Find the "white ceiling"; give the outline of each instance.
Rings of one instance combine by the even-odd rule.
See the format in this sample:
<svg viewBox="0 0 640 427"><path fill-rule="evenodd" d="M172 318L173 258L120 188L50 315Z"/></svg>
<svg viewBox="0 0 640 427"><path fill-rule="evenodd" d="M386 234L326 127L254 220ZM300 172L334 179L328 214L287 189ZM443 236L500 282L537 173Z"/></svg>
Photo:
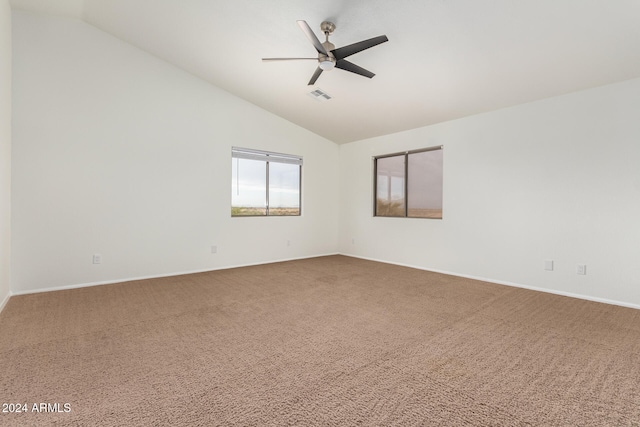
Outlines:
<svg viewBox="0 0 640 427"><path fill-rule="evenodd" d="M10 0L14 8L77 17L279 116L337 143L344 143L419 127L640 76L640 0L240 0ZM305 19L323 41L318 25L325 20L333 21L337 27L330 40L338 47L383 34L390 38L388 42L349 57L351 61L377 74L372 80L337 69L322 74L315 86L306 86L317 65L312 61L261 62L262 57L311 57L316 52L295 22ZM330 101L318 102L307 94L318 87L334 97Z"/></svg>

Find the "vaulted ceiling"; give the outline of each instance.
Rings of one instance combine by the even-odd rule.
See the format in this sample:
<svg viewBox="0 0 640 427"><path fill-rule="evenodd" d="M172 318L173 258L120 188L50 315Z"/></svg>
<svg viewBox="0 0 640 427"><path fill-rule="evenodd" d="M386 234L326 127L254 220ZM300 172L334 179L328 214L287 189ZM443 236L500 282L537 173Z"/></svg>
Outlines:
<svg viewBox="0 0 640 427"><path fill-rule="evenodd" d="M640 77L640 0L268 0L11 0L12 8L68 16L80 19L171 63L264 109L337 143L344 143L397 132L624 80ZM329 40L338 47L384 34L390 41L349 57L350 61L375 73L371 79L337 69L322 74L314 86L307 85L317 65L314 61L262 62L262 57L312 57L317 53L295 21L306 20L322 42L320 23L326 20L334 22L337 28ZM321 103L307 94L318 87L333 98Z"/></svg>

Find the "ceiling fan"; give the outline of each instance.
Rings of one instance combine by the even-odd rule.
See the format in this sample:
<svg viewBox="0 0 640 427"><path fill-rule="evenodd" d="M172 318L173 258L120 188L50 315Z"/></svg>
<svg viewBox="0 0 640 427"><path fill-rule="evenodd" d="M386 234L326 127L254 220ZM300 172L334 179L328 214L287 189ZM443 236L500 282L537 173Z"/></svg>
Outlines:
<svg viewBox="0 0 640 427"><path fill-rule="evenodd" d="M263 61L294 60L314 60L318 61L318 66L307 85L313 85L322 73L322 72L337 68L367 77L372 78L375 74L344 59L349 56L387 41L389 39L384 35L365 40L336 49L334 44L329 42L329 36L336 28L334 23L327 21L322 22L320 27L326 38L325 42L321 43L309 26L305 20L298 20L297 23L318 52L317 58L262 58Z"/></svg>

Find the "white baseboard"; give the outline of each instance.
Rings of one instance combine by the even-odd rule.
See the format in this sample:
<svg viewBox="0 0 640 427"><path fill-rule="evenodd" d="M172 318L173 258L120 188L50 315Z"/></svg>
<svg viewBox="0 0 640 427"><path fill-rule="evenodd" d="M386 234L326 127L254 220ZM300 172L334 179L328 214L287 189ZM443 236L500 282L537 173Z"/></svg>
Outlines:
<svg viewBox="0 0 640 427"><path fill-rule="evenodd" d="M348 254L340 254L342 255L372 261L412 268L427 271L475 280L502 285L526 289L541 292L574 298L613 305L636 309L640 309L640 305L626 302L613 300L586 295L567 292L509 282L475 276L440 270L427 268L408 264L393 262L367 257Z"/></svg>
<svg viewBox="0 0 640 427"><path fill-rule="evenodd" d="M0 305L0 313L12 295L20 295L73 289L134 281L191 274L268 264L327 256L336 255L340 255L372 261L406 267L443 274L491 283L559 295L613 305L636 309L640 309L640 305L619 301L579 294L543 288L487 278L463 274L402 263L393 262L367 257L344 253L334 253L330 253L260 262L232 265L206 269L176 272L154 275L115 279L106 281L85 283L55 287L15 292L9 294Z"/></svg>
<svg viewBox="0 0 640 427"><path fill-rule="evenodd" d="M0 313L2 312L9 300L13 293L9 292L0 304Z"/></svg>
<svg viewBox="0 0 640 427"><path fill-rule="evenodd" d="M104 285L151 279L184 275L200 273L237 268L276 263L290 261L320 257L324 256L339 255L338 253L323 254L283 259L268 261L252 263L225 266L213 268L187 271L175 272L162 274L125 278L96 282L92 282L69 285L60 286L13 292L11 295L23 295L47 292L76 289L80 288Z"/></svg>

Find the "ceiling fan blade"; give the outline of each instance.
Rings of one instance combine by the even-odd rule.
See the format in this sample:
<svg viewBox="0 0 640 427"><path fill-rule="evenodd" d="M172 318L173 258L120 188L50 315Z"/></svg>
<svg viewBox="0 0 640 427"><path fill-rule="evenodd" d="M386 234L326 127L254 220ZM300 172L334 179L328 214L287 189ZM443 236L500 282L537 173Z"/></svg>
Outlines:
<svg viewBox="0 0 640 427"><path fill-rule="evenodd" d="M277 61L296 60L313 60L317 61L319 59L316 57L314 58L262 58L262 61Z"/></svg>
<svg viewBox="0 0 640 427"><path fill-rule="evenodd" d="M308 85L312 85L315 84L315 83L323 71L320 67L317 67L317 68L310 80L308 84Z"/></svg>
<svg viewBox="0 0 640 427"><path fill-rule="evenodd" d="M336 59L339 60L364 50L385 42L389 40L385 35L376 37L366 40L342 47L335 49L331 51Z"/></svg>
<svg viewBox="0 0 640 427"><path fill-rule="evenodd" d="M335 67L344 70L357 74L370 78L376 75L371 72L344 59L341 59L336 62Z"/></svg>
<svg viewBox="0 0 640 427"><path fill-rule="evenodd" d="M310 41L314 46L318 53L322 54L326 56L328 55L324 47L315 34L309 26L306 21L302 20L298 20L297 22L300 27Z"/></svg>

